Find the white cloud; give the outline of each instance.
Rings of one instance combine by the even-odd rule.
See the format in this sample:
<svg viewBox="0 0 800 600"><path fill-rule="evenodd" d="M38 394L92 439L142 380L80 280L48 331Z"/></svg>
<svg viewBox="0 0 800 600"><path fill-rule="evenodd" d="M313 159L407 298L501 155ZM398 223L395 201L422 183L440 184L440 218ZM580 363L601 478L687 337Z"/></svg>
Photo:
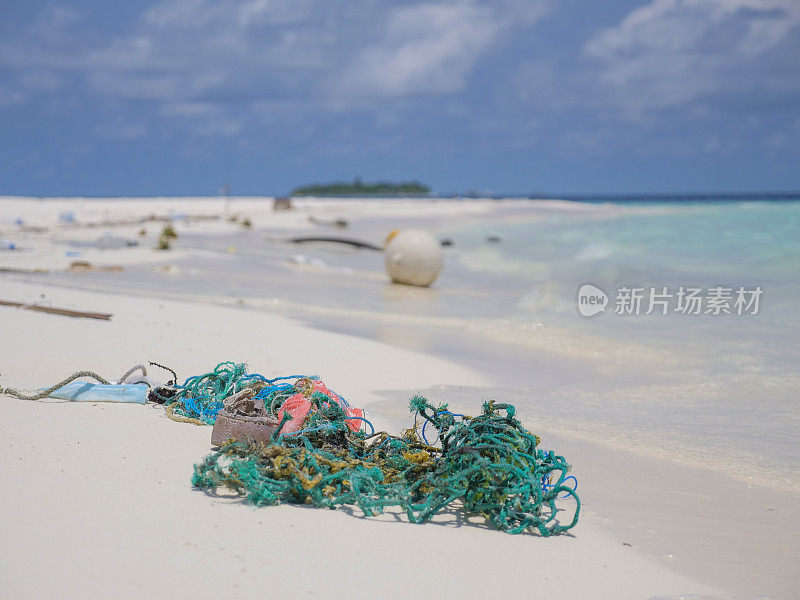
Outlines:
<svg viewBox="0 0 800 600"><path fill-rule="evenodd" d="M598 79L609 95L609 101L634 113L656 109L680 106L710 95L738 94L759 88L774 91L790 91L800 89L800 70L795 52L800 48L796 35L800 21L800 3L795 0L654 0L629 13L619 24L596 35L586 43L584 50L599 68ZM771 53L781 54L789 59L776 59Z"/></svg>
<svg viewBox="0 0 800 600"><path fill-rule="evenodd" d="M500 41L501 34L520 24L530 24L545 14L549 0L505 0L493 3L477 0L420 1L397 4L388 0L343 4L317 0L165 0L143 12L125 31L108 36L87 30L79 12L57 7L46 9L27 30L18 31L16 37L0 40L0 65L15 75L18 93L8 97L20 102L34 93L67 87L110 102L126 101L155 103L155 113L173 118L190 107L213 106L219 116L227 109L228 122L220 131L230 134L247 114L261 115L272 107L295 106L297 110L329 110L381 108L381 98L401 99L443 95L463 89L476 63ZM191 123L190 115L182 114L184 122Z"/></svg>
<svg viewBox="0 0 800 600"><path fill-rule="evenodd" d="M326 136L344 113L374 129L386 140L394 132L406 140L454 123L482 142L531 145L548 135L572 147L599 152L615 140L656 139L655 131L713 121L746 127L749 116L781 113L796 120L800 78L800 0L644 0L614 25L581 38L564 26L581 17L562 13L558 43L526 43L524 39L542 35L542 28L532 27L551 9L551 0L367 0L348 4L318 0L162 0L110 34L93 30L79 12L54 6L43 11L37 19L0 39L0 104L22 104L39 99L106 112L97 121L114 124L120 138L133 138L137 131L113 120L117 113L128 116L147 134L187 132L199 136L231 136L257 130L262 137L278 130L317 140ZM355 126L337 137L359 136L363 128ZM721 148L729 143L724 130L718 136ZM763 127L781 128L776 119Z"/></svg>
<svg viewBox="0 0 800 600"><path fill-rule="evenodd" d="M357 91L389 96L401 96L413 94L432 94L453 92L463 88L469 71L502 29L501 19L487 6L478 6L467 2L452 4L434 4L400 7L392 10L381 39L361 51L344 76L346 84Z"/></svg>

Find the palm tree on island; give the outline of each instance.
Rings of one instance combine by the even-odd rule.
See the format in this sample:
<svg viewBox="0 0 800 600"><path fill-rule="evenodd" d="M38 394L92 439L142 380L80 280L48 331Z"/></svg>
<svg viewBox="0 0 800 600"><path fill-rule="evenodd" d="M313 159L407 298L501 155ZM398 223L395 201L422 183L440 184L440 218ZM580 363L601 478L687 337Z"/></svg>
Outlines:
<svg viewBox="0 0 800 600"><path fill-rule="evenodd" d="M428 196L431 192L431 188L417 181L393 182L380 181L371 183L364 183L358 176L351 182L333 182L322 184L317 183L295 188L292 192L292 196Z"/></svg>

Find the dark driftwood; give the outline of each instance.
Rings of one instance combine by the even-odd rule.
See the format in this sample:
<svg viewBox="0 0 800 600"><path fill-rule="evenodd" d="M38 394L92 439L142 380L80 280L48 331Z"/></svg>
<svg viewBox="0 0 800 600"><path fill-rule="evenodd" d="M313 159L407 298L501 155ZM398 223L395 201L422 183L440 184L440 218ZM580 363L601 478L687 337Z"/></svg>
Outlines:
<svg viewBox="0 0 800 600"><path fill-rule="evenodd" d="M380 251L384 250L380 247L368 242L346 238L323 236L307 236L305 237L298 237L288 240L292 243L321 242L339 243L365 249Z"/></svg>
<svg viewBox="0 0 800 600"><path fill-rule="evenodd" d="M49 273L49 269L36 268L32 269L23 268L7 267L0 267L0 272L20 273L31 274L44 274Z"/></svg>
<svg viewBox="0 0 800 600"><path fill-rule="evenodd" d="M33 311L72 317L79 318L87 318L101 320L110 320L113 314L107 313L80 311L69 309L53 307L26 304L21 302L5 300L0 300L0 306L4 306L15 307Z"/></svg>

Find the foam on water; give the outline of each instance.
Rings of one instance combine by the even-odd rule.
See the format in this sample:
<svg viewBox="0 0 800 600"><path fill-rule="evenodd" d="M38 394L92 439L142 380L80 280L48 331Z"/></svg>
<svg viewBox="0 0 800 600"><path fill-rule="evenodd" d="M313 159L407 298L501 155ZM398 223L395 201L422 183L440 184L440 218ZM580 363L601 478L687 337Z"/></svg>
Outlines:
<svg viewBox="0 0 800 600"><path fill-rule="evenodd" d="M576 383L538 392L541 397L561 396L563 401L547 405L560 407L572 397L569 410L550 410L549 419L564 424L576 418L587 432L602 424L606 441L687 461L701 452L710 466L736 478L800 491L800 404L800 203L741 202L720 204L638 206L614 213L555 216L542 220L478 224L451 234L464 249L457 264L468 273L478 274L497 289L518 291L518 301L508 309L507 326L484 332L518 345L587 360L586 368L607 375L602 383L590 377L586 386ZM642 288L727 287L763 288L759 315L684 315L680 313L620 316L613 314L613 292L623 285ZM581 318L576 311L576 289L589 281L610 293L610 310L594 319ZM502 237L502 243L483 248L482 241L488 233Z"/></svg>

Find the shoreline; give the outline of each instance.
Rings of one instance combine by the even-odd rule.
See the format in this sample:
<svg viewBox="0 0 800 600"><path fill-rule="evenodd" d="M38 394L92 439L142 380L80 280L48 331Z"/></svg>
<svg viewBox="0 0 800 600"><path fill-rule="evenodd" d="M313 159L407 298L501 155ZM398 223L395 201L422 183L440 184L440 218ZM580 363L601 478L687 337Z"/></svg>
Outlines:
<svg viewBox="0 0 800 600"><path fill-rule="evenodd" d="M537 342L502 368L498 359L503 339L490 337L499 333L485 330L485 340L492 344L492 352L473 352L474 358L469 358L470 344L479 345L484 338L466 341L430 327L435 319L424 314L414 315L414 302L422 302L412 290L397 290L384 284L379 285L385 300L411 308L394 316L384 315L389 321L378 326L371 322L367 312L355 310L344 311L333 306L317 312L304 310L282 296L281 303L274 306L270 288L265 288L268 294L259 298L239 295L237 291L228 293L223 282L208 289L159 286L157 282L192 281L192 255L213 255L222 265L233 264L233 257L226 263L225 249L192 244L187 248L178 247L166 254L154 253L148 245L124 250L86 250L83 257L98 265L120 264L134 272L132 279L122 280L120 274L64 274L60 271L67 262L58 244L36 254L3 255L4 260L16 260L25 267L49 265L56 269L52 274L39 276L0 274L5 290L16 291L15 300L34 301L45 291L47 300L60 307L62 298L69 302L82 297L87 304L78 308L104 310L118 304L137 311L142 307L165 306L156 310L152 321L143 315L141 327L151 331L160 342L167 335L185 335L187 340L195 340L186 348L178 348L171 339L166 342L192 372L205 372L220 360L248 360L254 367L264 370L275 368L275 373L297 371L289 365L262 364L262 360L272 361L276 355L286 351L296 362L303 353L294 340L299 331L310 347L325 339L324 344L337 340L335 353L341 354L332 363L335 370L340 369L339 363L348 363L340 384L317 370L327 383L354 402L374 406L380 421L374 424L380 429L396 430L403 424L396 419L406 415L408 396L415 390L428 390L435 401L447 400L451 396L466 404L479 401L478 394L503 394L497 398L503 400L539 393L542 387L562 392L560 396L554 393L539 400L558 403L575 402L576 408L591 405L592 399L578 395L573 397L571 389L565 382L564 377L573 375L583 382L591 381L592 366L579 364L607 346L610 342L601 340L602 347L586 346L582 359L570 348L576 344L567 332L551 332L548 338ZM792 572L791 557L799 544L780 529L787 522L797 522L800 511L796 496L777 491L772 495L758 486L732 480L726 476L695 465L675 463L674 456L654 456L646 438L639 440L645 445L637 452L618 446L619 438L604 438L603 427L593 427L591 422L571 421L571 425L553 418L553 414L537 414L536 410L527 404L522 416L530 428L547 440L556 440L555 451L564 454L574 467L582 486L579 491L588 494L584 502L584 515L575 531L578 538L583 524L595 529L604 539L633 543L634 549L624 546L625 550L670 572L677 571L693 578L691 593L698 593L703 586L700 582L710 582L739 594L759 595L769 591L772 597L790 597L791 590L800 583L786 574ZM239 262L248 260L248 248L243 242L247 238L254 240L265 230L283 232L313 229L305 217L310 214L357 217L350 231L363 235L372 235L389 221L404 226L422 221L428 226L441 227L455 219L459 224L479 222L487 217L512 220L518 218L519 202L477 201L464 213L456 202L412 203L359 200L357 209L344 202L310 202L287 214L274 213L260 200L256 207L265 212L248 214L247 209L242 209L240 214L253 217L253 231L241 230L242 247L236 249L235 257ZM210 325L215 334L210 341L203 338L203 332L186 327L181 334L158 313L164 310L176 314L184 311L198 315L203 323L220 315L234 315L237 323L265 323L265 333L258 332L253 339L241 339L242 347L251 349L252 356L227 356L216 352L217 348L231 347L229 337L237 337L236 331L220 331L217 322ZM557 214L576 214L593 219L616 215L620 209L613 207L582 206L578 203L545 205L533 200L538 207L525 215L532 220L555 210ZM307 266L291 266L273 261L278 271L265 271L266 277L284 277L296 276L296 281L304 282L303 276L308 279L308 291L316 294L325 292L327 280L314 281L314 277L318 272ZM233 227L229 222L221 221L184 224L187 240L203 240ZM132 206L121 201L119 206L106 207L107 212L92 216L91 211L80 213L81 219L142 213L142 206ZM532 390L513 374L515 370L522 372L531 356L536 356L537 389ZM360 281L361 289L375 289L386 275L368 269L352 281ZM111 375L130 364L119 365L120 356L128 356L131 364L142 361L142 356L115 349L109 351L109 356L117 356L115 366L107 363ZM646 365L656 357L654 348L647 348L648 353L634 352L635 348L627 343L627 354ZM165 270L136 289L136 273L153 272L154 265ZM746 515L748 538L731 525L733 514ZM71 229L56 222L56 227L77 235L82 233L87 241L98 234L98 229ZM470 336L481 332L481 322L454 317L460 326L469 324ZM748 557L748 544L753 541L770 545L765 550ZM43 384L40 366L29 374L28 386ZM40 207L49 210L49 218L56 221L60 207L43 200ZM183 199L196 214L208 213L209 205L201 203L197 207L191 199ZM10 385L7 379L9 359L3 357L0 377L4 385ZM77 349L87 357L86 341L76 332ZM667 594L660 589L641 588L642 595ZM128 335L134 334L135 326L130 318L122 329ZM138 347L152 353L152 340L141 340ZM134 234L135 229L129 226L114 228L115 232ZM275 340L292 340L288 348L273 346ZM374 352L387 359L390 367L375 362ZM115 281L128 281L128 287L114 292ZM434 290L434 295L447 298L454 290ZM559 355L560 335L567 344L563 358ZM73 331L96 330L96 324L75 327ZM4 324L19 317L0 315L0 323ZM163 355L151 354L147 357L160 363L165 360ZM727 594L715 588L712 597L727 598ZM100 371L100 366L81 364L72 368L93 368ZM758 523L763 520L764 528L749 529L751 523ZM694 531L711 532L698 541ZM354 367L361 362L369 363L359 372L355 372ZM325 365L327 359L317 352L316 359ZM275 323L282 323L278 333L271 330ZM356 316L362 321L358 327L352 327ZM565 370L565 359L576 363ZM419 330L427 330L427 338L418 336ZM618 362L628 364L623 351ZM251 325L241 325L240 330L250 331ZM27 366L19 365L18 369L23 376ZM198 462L204 454L203 450L193 460ZM28 356L36 356L35 351L29 347ZM418 365L425 365L429 370L419 371ZM607 464L616 464L619 470L610 469ZM0 313L10 313L11 309L0 308ZM492 365L490 369L484 364L488 357ZM198 360L199 354L208 358L205 362ZM37 328L37 335L50 335ZM622 573L617 573L617 578L630 578ZM103 205L102 199L89 208ZM45 321L61 328L57 321ZM447 344L456 344L452 351L447 348ZM223 243L224 237L219 237L215 244ZM648 212L663 209L647 207ZM218 209L222 202L212 202ZM683 509L694 511L687 516ZM621 493L630 488L636 492ZM668 491L660 498L659 491ZM497 552L504 552L499 543ZM53 373L55 379L63 373ZM234 213L239 212L234 202ZM144 244L149 244L151 233ZM173 501L182 502L176 496ZM132 432L123 432L126 437Z"/></svg>
<svg viewBox="0 0 800 600"><path fill-rule="evenodd" d="M5 418L0 428L10 448L0 463L0 475L14 494L3 495L3 540L16 540L14 547L3 543L1 580L6 590L29 596L32 590L75 598L113 586L122 598L146 593L164 598L169 590L211 597L237 584L250 591L272 589L279 595L323 590L346 573L360 572L370 581L390 586L389 597L404 597L423 586L447 598L504 585L520 594L534 584L542 593L618 598L695 593L724 597L719 589L683 577L608 535L591 516L582 519L572 536L544 539L533 536L512 536L471 526L397 524L391 517L362 519L329 511L284 506L252 509L229 499L211 497L190 489L191 467L210 450L210 428L168 421L160 407L56 402L26 402L3 396L0 400ZM265 372L304 371L314 366L328 383L368 410L378 389L401 388L411 371L418 385L483 383L483 379L447 361L352 337L312 330L283 318L222 307L56 289L51 300L65 306L107 306L116 314L110 322L88 323L58 316L0 309L1 328L19 342L3 351L3 384L34 387L82 367L112 374L145 357L163 361L166 355L180 374L238 353ZM257 339L229 335L244 328L282 333L294 342L278 351L264 347ZM152 570L153 559L166 554L168 569ZM528 570L533 562L552 575L544 579ZM457 580L438 577L444 567L460 573ZM354 590L354 597L373 597L369 587ZM30 284L11 284L18 294L29 293ZM406 547L426 550L400 556L395 550ZM398 579L398 573L414 571L416 579ZM306 559L319 567L311 572L301 566ZM195 327L198 319L207 324L203 331ZM40 343L46 330L49 344ZM630 582L620 591L618 581Z"/></svg>
<svg viewBox="0 0 800 600"><path fill-rule="evenodd" d="M440 335L431 335L431 339L421 344L418 335L399 331L404 327L417 328L431 325L425 317L404 316L390 320L378 335L371 333L375 326L366 326L372 316L363 312L327 310L321 313L283 301L277 306L264 299L190 296L143 290L124 290L126 296L148 299L162 299L220 307L228 307L287 318L313 329L387 343L391 346L442 358L463 365L489 382L479 388L486 390L504 390L513 394L536 393L557 402L572 400L570 391L559 391L563 384L560 376L548 377L548 371L558 372L567 364L571 370L589 369L579 357L571 362L557 352L545 353L546 340L525 349L539 353L535 384L532 388L525 378L520 379L514 371L524 368L530 355L513 356L514 344L501 345L472 357L469 347L485 340L492 342L504 342L461 319L441 327ZM696 442L691 451L674 447L681 441L676 438L654 437L652 433L633 435L621 426L601 424L591 420L566 422L563 417L548 415L541 418L549 432L585 443L597 437L598 448L625 452L643 459L669 463L677 467L705 471L749 488L753 486L800 499L800 476L788 473L789 466L755 462L748 453L731 453L717 458L713 466L708 464L707 448ZM116 293L103 287L95 288L62 282L42 282L47 289L81 290L103 295ZM447 342L452 341L452 329L461 326L467 327L457 351L448 350ZM487 351L491 357L503 359L502 369L493 362L491 369L486 366ZM331 322L331 314L340 319L346 315L347 321ZM363 321L356 325L355 318Z"/></svg>

